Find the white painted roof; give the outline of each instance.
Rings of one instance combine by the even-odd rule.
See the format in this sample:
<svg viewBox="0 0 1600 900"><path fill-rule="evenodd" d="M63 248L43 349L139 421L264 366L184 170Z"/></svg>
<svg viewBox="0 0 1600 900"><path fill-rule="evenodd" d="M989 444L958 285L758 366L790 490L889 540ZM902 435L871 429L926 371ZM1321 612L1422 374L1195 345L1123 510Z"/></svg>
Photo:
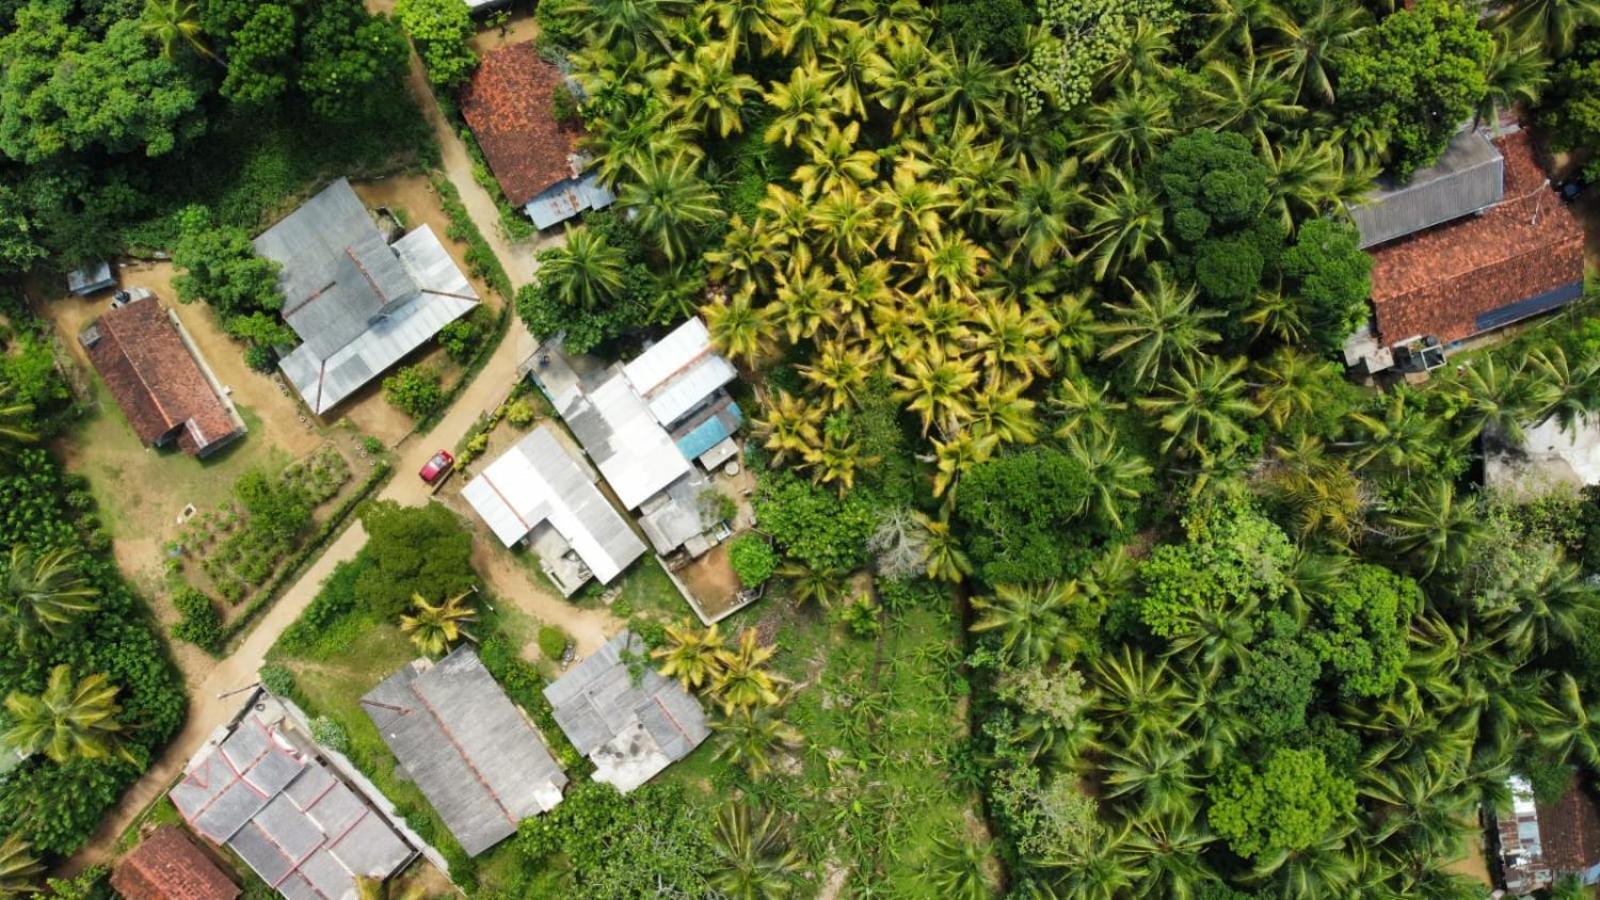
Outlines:
<svg viewBox="0 0 1600 900"><path fill-rule="evenodd" d="M562 415L625 507L632 510L688 472L692 467L624 375L615 375L588 393L587 397L577 396L562 410Z"/></svg>
<svg viewBox="0 0 1600 900"><path fill-rule="evenodd" d="M736 372L731 364L713 351L706 325L697 317L692 317L625 366L624 374L640 395L646 398L651 412L663 426L669 426L702 402L720 387L734 380Z"/></svg>
<svg viewBox="0 0 1600 900"><path fill-rule="evenodd" d="M646 551L644 544L595 485L548 425L540 425L466 484L461 493L507 547L514 545L545 520L569 543L597 579L607 584Z"/></svg>

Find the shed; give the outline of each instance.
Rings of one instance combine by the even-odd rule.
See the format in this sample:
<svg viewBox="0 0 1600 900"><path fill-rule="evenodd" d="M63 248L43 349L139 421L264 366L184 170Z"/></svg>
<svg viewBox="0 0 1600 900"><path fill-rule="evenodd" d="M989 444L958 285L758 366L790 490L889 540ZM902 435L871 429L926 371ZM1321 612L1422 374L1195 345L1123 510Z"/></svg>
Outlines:
<svg viewBox="0 0 1600 900"><path fill-rule="evenodd" d="M466 853L474 857L515 833L518 822L556 807L568 780L525 715L512 703L470 646L462 646L437 663L420 659L400 669L363 697L360 703L401 765L417 784Z"/></svg>
<svg viewBox="0 0 1600 900"><path fill-rule="evenodd" d="M303 342L280 360L280 368L315 414L323 414L435 336L444 326L470 312L480 302L475 290L428 225L421 226L390 245L346 179L339 179L254 240L258 253L281 264L279 279L284 294L283 319Z"/></svg>
<svg viewBox="0 0 1600 900"><path fill-rule="evenodd" d="M663 677L649 664L644 642L627 630L622 632L545 689L544 694L551 704L557 722L577 750L595 763L594 780L609 783L626 794L690 753L710 735L705 714L698 702L677 682Z"/></svg>
<svg viewBox="0 0 1600 900"><path fill-rule="evenodd" d="M232 900L240 895L240 889L225 872L178 827L166 824L155 830L115 865L110 880L112 888L125 900Z"/></svg>
<svg viewBox="0 0 1600 900"><path fill-rule="evenodd" d="M568 596L592 576L607 584L645 552L645 546L595 484L588 468L576 460L549 424L541 424L464 486L462 494L507 548L525 540L542 527L554 530L560 537L554 559L541 552L543 566ZM577 572L564 561L568 553L575 554L583 564ZM544 548L547 542L533 541L536 550Z"/></svg>
<svg viewBox="0 0 1600 900"><path fill-rule="evenodd" d="M73 296L85 297L115 286L116 281L109 261L101 260L69 272L67 278L68 290Z"/></svg>
<svg viewBox="0 0 1600 900"><path fill-rule="evenodd" d="M1361 248L1372 247L1482 210L1499 202L1505 195L1502 152L1478 129L1466 129L1457 134L1435 165L1415 171L1408 181L1401 183L1387 178L1357 204L1350 206L1349 212L1359 231Z"/></svg>

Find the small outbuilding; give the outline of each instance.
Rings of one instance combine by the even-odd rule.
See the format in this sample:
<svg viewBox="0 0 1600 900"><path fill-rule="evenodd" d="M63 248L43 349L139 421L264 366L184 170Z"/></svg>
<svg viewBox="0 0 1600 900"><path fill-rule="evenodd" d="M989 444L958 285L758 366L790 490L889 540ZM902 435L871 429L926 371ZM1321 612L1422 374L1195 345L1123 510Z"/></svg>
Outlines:
<svg viewBox="0 0 1600 900"><path fill-rule="evenodd" d="M422 658L402 668L363 697L360 703L401 765L430 802L468 856L477 856L513 834L521 821L554 808L561 800L568 780L525 715L509 699L471 647L464 645L436 663Z"/></svg>
<svg viewBox="0 0 1600 900"><path fill-rule="evenodd" d="M68 291L75 296L86 297L103 290L109 289L117 285L110 262L105 260L99 260L69 272L67 278Z"/></svg>
<svg viewBox="0 0 1600 900"><path fill-rule="evenodd" d="M543 690L552 706L556 721L578 752L588 757L595 766L594 780L611 784L625 793L648 781L676 761L681 760L710 735L703 707L676 681L663 676L650 664L643 640L625 630Z"/></svg>
<svg viewBox="0 0 1600 900"><path fill-rule="evenodd" d="M181 828L165 824L154 831L116 864L110 878L111 887L125 900L233 900L240 895L240 889L215 861L196 845Z"/></svg>
<svg viewBox="0 0 1600 900"><path fill-rule="evenodd" d="M141 442L151 448L175 444L191 456L207 457L246 433L245 423L194 344L187 337L176 318L152 296L142 296L103 314L78 336L90 360Z"/></svg>

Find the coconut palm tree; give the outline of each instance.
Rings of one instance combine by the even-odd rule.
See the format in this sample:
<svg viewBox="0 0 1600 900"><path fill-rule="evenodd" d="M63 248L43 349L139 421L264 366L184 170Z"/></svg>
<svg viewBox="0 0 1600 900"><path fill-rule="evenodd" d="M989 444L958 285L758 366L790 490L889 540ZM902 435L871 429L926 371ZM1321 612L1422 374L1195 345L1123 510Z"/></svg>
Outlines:
<svg viewBox="0 0 1600 900"><path fill-rule="evenodd" d="M1101 83L1140 90L1149 82L1166 82L1171 71L1166 61L1172 50L1172 37L1175 30L1171 24L1158 23L1153 17L1140 16L1134 21L1131 33L1122 49L1100 72Z"/></svg>
<svg viewBox="0 0 1600 900"><path fill-rule="evenodd" d="M669 625L665 627L666 643L651 652L652 657L660 661L660 673L666 677L675 678L687 689L697 690L715 678L721 667L722 655L726 649L724 639L715 623L700 632L686 625Z"/></svg>
<svg viewBox="0 0 1600 900"><path fill-rule="evenodd" d="M926 572L929 578L955 583L963 580L966 575L972 573L972 566L958 539L955 535L946 516L942 514L939 519L927 521L929 553Z"/></svg>
<svg viewBox="0 0 1600 900"><path fill-rule="evenodd" d="M823 79L841 114L860 121L868 116L865 100L873 90L871 81L873 69L883 63L877 51L878 46L875 29L851 26L820 52L817 71Z"/></svg>
<svg viewBox="0 0 1600 900"><path fill-rule="evenodd" d="M1464 442L1480 435L1518 447L1525 441L1524 426L1540 421L1547 416L1560 400L1559 388L1549 380L1547 371L1528 357L1522 357L1513 365L1502 363L1492 356L1486 356L1468 363L1460 377L1469 402L1462 418L1463 426L1458 433Z"/></svg>
<svg viewBox="0 0 1600 900"><path fill-rule="evenodd" d="M1125 746L1134 746L1156 735L1170 734L1182 726L1194 714L1194 695L1183 683L1172 675L1165 660L1153 661L1142 651L1124 645L1119 653L1102 655L1092 666L1093 682L1098 690L1095 703L1091 708L1092 715Z"/></svg>
<svg viewBox="0 0 1600 900"><path fill-rule="evenodd" d="M476 621L476 612L467 602L468 593L464 592L446 599L437 605L431 604L419 594L414 594L412 600L413 613L400 616L400 630L410 635L412 641L425 656L438 656L447 652L451 644L462 636L472 637L463 627Z"/></svg>
<svg viewBox="0 0 1600 900"><path fill-rule="evenodd" d="M1215 57L1231 49L1238 49L1246 60L1255 57L1255 35L1263 31L1272 23L1276 9L1271 0L1212 0L1210 11L1200 15L1210 35L1198 54L1203 58Z"/></svg>
<svg viewBox="0 0 1600 900"><path fill-rule="evenodd" d="M775 113L763 136L768 143L780 141L787 147L793 146L800 137L823 132L833 121L838 112L837 97L831 93L826 79L815 67L802 65L792 70L788 82L774 83L763 97Z"/></svg>
<svg viewBox="0 0 1600 900"><path fill-rule="evenodd" d="M853 267L871 255L882 232L882 224L878 217L875 196L861 189L853 182L842 182L837 187L821 197L814 208L811 224L815 232L817 249ZM822 274L814 270L807 274L816 275Z"/></svg>
<svg viewBox="0 0 1600 900"><path fill-rule="evenodd" d="M797 607L813 603L824 609L830 609L834 602L843 596L847 590L846 573L823 567L815 567L792 561L780 565L776 573L788 581L790 595Z"/></svg>
<svg viewBox="0 0 1600 900"><path fill-rule="evenodd" d="M960 477L973 467L989 460L999 446L1000 438L994 433L979 434L976 429L963 429L946 440L932 439L936 469L933 486L933 496L944 497Z"/></svg>
<svg viewBox="0 0 1600 900"><path fill-rule="evenodd" d="M798 850L790 846L784 824L770 811L752 815L750 808L736 800L730 800L718 811L711 841L715 867L707 879L720 896L736 900L761 900L788 896L793 891L793 880L804 867Z"/></svg>
<svg viewBox="0 0 1600 900"><path fill-rule="evenodd" d="M1264 153L1270 153L1271 143L1269 133L1273 135L1304 113L1306 109L1293 102L1294 86L1270 65L1258 65L1253 58L1246 58L1240 69L1216 59L1205 66L1207 82L1200 95L1207 109L1207 122L1220 129L1236 131L1254 140Z"/></svg>
<svg viewBox="0 0 1600 900"><path fill-rule="evenodd" d="M1332 73L1334 61L1366 27L1369 16L1361 6L1333 0L1315 0L1308 13L1297 15L1281 7L1271 10L1269 19L1272 32L1271 46L1262 53L1263 60L1281 68L1286 78L1296 86L1295 100L1300 102L1308 93L1326 105L1332 105L1336 98Z"/></svg>
<svg viewBox="0 0 1600 900"><path fill-rule="evenodd" d="M972 317L969 345L989 372L989 383L992 387L995 381L1015 378L1025 387L1034 376L1048 376L1047 352L1043 348L1057 325L1044 309L1036 306L1024 308L1014 301L1003 301L990 296Z"/></svg>
<svg viewBox="0 0 1600 900"><path fill-rule="evenodd" d="M1560 345L1552 345L1529 353L1530 362L1542 372L1546 381L1553 387L1556 397L1549 412L1559 423L1563 431L1572 432L1581 417L1593 409L1600 408L1600 354L1590 353L1572 363Z"/></svg>
<svg viewBox="0 0 1600 900"><path fill-rule="evenodd" d="M949 186L930 182L919 177L913 165L903 162L896 167L891 181L878 189L877 200L882 226L881 241L892 251L898 251L903 243L909 244L920 239L937 236L943 231L945 214L957 205L956 197Z"/></svg>
<svg viewBox="0 0 1600 900"><path fill-rule="evenodd" d="M1071 608L1083 602L1079 596L1079 582L1071 581L1032 586L998 585L991 596L973 597L972 604L979 616L970 629L977 633L996 632L1002 655L1015 666L1043 665L1056 658L1072 655L1081 649L1084 637L1074 631Z"/></svg>
<svg viewBox="0 0 1600 900"><path fill-rule="evenodd" d="M600 118L581 140L581 144L594 158L591 168L603 185L613 187L640 174L656 158L671 158L681 154L694 155L699 153L698 146L690 140L688 121L669 114L666 104L653 102L646 105L646 109L639 114L619 119Z"/></svg>
<svg viewBox="0 0 1600 900"><path fill-rule="evenodd" d="M703 44L695 49L692 56L681 56L672 63L669 71L680 88L672 95L681 115L698 126L715 132L722 138L743 130L743 110L759 91L759 84L750 76L734 71L735 46L732 42Z"/></svg>
<svg viewBox="0 0 1600 900"><path fill-rule="evenodd" d="M1440 452L1442 439L1438 421L1417 409L1411 394L1403 389L1393 393L1379 415L1368 411L1352 413L1350 417L1360 431L1362 439L1352 444L1356 447L1354 462L1356 468L1361 469L1378 460L1390 468L1407 475L1418 469L1430 468Z"/></svg>
<svg viewBox="0 0 1600 900"><path fill-rule="evenodd" d="M1193 763L1196 747L1194 741L1182 736L1162 736L1124 749L1109 752L1101 767L1105 789L1104 797L1129 803L1131 813L1136 816L1159 816L1179 814L1196 807L1199 788L1196 783L1199 773Z"/></svg>
<svg viewBox="0 0 1600 900"><path fill-rule="evenodd" d="M1547 682L1550 698L1537 712L1536 738L1542 746L1557 753L1560 759L1575 761L1591 768L1600 768L1600 703L1587 702L1571 674L1561 671L1552 682Z"/></svg>
<svg viewBox="0 0 1600 900"><path fill-rule="evenodd" d="M146 0L140 20L140 31L157 44L164 59L172 59L184 46L202 56L213 60L217 59L205 43L196 4L190 0Z"/></svg>
<svg viewBox="0 0 1600 900"><path fill-rule="evenodd" d="M971 403L972 415L969 427L975 441L981 442L983 438L992 435L1001 443L1031 444L1036 442L1039 425L1035 412L1036 402L1021 395L1025 385L1016 383L1004 388L992 383L976 394Z"/></svg>
<svg viewBox="0 0 1600 900"><path fill-rule="evenodd" d="M611 244L603 233L588 229L574 230L569 227L566 234L566 243L545 253L541 259L539 277L564 305L592 311L603 309L618 299L623 292L626 256L623 250Z"/></svg>
<svg viewBox="0 0 1600 900"><path fill-rule="evenodd" d="M58 638L64 636L81 616L98 608L98 591L79 569L79 553L75 549L63 548L37 553L21 545L12 547L0 586L0 630L6 633L18 648L26 652L35 648L41 638Z"/></svg>
<svg viewBox="0 0 1600 900"><path fill-rule="evenodd" d="M1087 428L1065 434L1064 441L1067 452L1082 467L1089 478L1092 488L1086 503L1088 511L1120 531L1123 525L1120 509L1137 501L1153 470L1152 466L1117 440L1116 434Z"/></svg>
<svg viewBox="0 0 1600 900"><path fill-rule="evenodd" d="M1162 446L1163 452L1171 452L1176 446L1203 458L1232 447L1245 439L1244 423L1262 412L1247 398L1248 385L1241 376L1247 364L1244 358L1229 360L1213 358L1206 361L1197 369L1194 363L1186 360L1180 371L1173 373L1157 395L1139 399L1136 404L1143 410L1160 415L1159 426L1170 435Z"/></svg>
<svg viewBox="0 0 1600 900"><path fill-rule="evenodd" d="M1094 258L1094 274L1096 281L1103 281L1109 276L1119 277L1129 264L1144 261L1155 248L1166 250L1171 248L1165 233L1165 208L1153 192L1132 181L1119 169L1107 170L1108 188L1089 200L1090 216L1084 231L1091 242L1087 251Z"/></svg>
<svg viewBox="0 0 1600 900"><path fill-rule="evenodd" d="M1261 412L1276 431L1283 432L1291 423L1309 418L1324 408L1327 401L1326 385L1337 376L1332 363L1292 346L1284 346L1275 351L1270 357L1255 364L1251 373L1257 384L1255 400Z"/></svg>
<svg viewBox="0 0 1600 900"><path fill-rule="evenodd" d="M1108 99L1092 106L1084 113L1085 134L1072 144L1086 162L1103 163L1113 167L1112 171L1139 166L1153 158L1156 148L1177 133L1172 123L1172 96L1166 92L1153 89L1119 90Z"/></svg>
<svg viewBox="0 0 1600 900"><path fill-rule="evenodd" d="M645 162L634 180L624 184L618 198L621 206L635 215L639 231L651 238L669 262L688 256L691 241L699 230L722 218L724 214L714 193L698 174L698 161L686 153L680 153L663 162L661 158L652 157Z"/></svg>
<svg viewBox="0 0 1600 900"><path fill-rule="evenodd" d="M744 288L720 302L713 301L701 306L700 311L712 342L720 353L752 365L772 350L771 315L767 308L756 306L753 299L755 284L747 283Z"/></svg>
<svg viewBox="0 0 1600 900"><path fill-rule="evenodd" d="M852 120L843 128L830 124L824 131L807 133L799 138L799 145L810 160L795 169L792 177L807 197L829 196L846 181L858 186L876 179L879 154L869 149L857 149L860 133L860 121Z"/></svg>
<svg viewBox="0 0 1600 900"><path fill-rule="evenodd" d="M1108 382L1097 386L1085 378L1075 377L1058 381L1051 403L1061 411L1061 420L1056 432L1057 437L1065 438L1091 431L1105 438L1113 438L1118 434L1112 418L1127 409L1127 404L1116 400Z"/></svg>
<svg viewBox="0 0 1600 900"><path fill-rule="evenodd" d="M115 699L119 689L99 672L75 681L70 666L63 664L52 669L45 689L39 696L13 691L4 700L11 726L0 738L6 747L23 755L43 753L57 764L75 759L103 759L114 755L131 763L135 761L122 742L128 727L118 720L122 709Z"/></svg>
<svg viewBox="0 0 1600 900"><path fill-rule="evenodd" d="M909 361L902 372L896 372L891 377L902 388L895 392L896 399L907 403L907 408L921 419L924 436L937 425L941 433L949 434L957 430L959 422L970 419L971 411L968 391L978 383L979 374L969 359L948 356L941 350L934 348Z"/></svg>
<svg viewBox="0 0 1600 900"><path fill-rule="evenodd" d="M746 57L756 56L779 45L780 22L791 14L792 0L703 0L697 10L697 17L708 22L714 22L726 40Z"/></svg>
<svg viewBox="0 0 1600 900"><path fill-rule="evenodd" d="M879 103L891 116L893 137L900 137L907 125L915 125L920 132L927 133L932 129L927 111L944 96L943 73L948 66L947 60L927 47L920 31L911 27L909 23L898 23L879 32L882 51L871 77L877 88L875 96Z"/></svg>
<svg viewBox="0 0 1600 900"><path fill-rule="evenodd" d="M825 340L819 344L811 363L797 366L797 372L822 392L826 408L835 410L856 404L868 383L882 368L882 360L877 351L868 345L837 340Z"/></svg>
<svg viewBox="0 0 1600 900"><path fill-rule="evenodd" d="M1125 819L1119 827L1084 848L1073 858L1050 862L1048 897L1076 900L1117 900L1129 896L1132 884L1143 881L1148 870L1133 858L1129 845L1132 826Z"/></svg>
<svg viewBox="0 0 1600 900"><path fill-rule="evenodd" d="M1600 0L1512 0L1503 6L1499 23L1511 32L1521 32L1529 36L1532 42L1544 45L1556 59L1560 59L1570 53L1582 28L1600 24Z"/></svg>
<svg viewBox="0 0 1600 900"><path fill-rule="evenodd" d="M1333 896L1351 896L1350 888L1360 872L1362 854L1349 839L1353 831L1351 826L1343 826L1330 831L1307 848L1292 853L1285 851L1259 855L1255 861L1250 874L1251 881L1264 885L1272 896L1302 900ZM1386 892L1371 895L1385 896Z"/></svg>
<svg viewBox="0 0 1600 900"><path fill-rule="evenodd" d="M1491 32L1494 42L1494 51L1484 69L1488 90L1479 102L1475 118L1478 123L1488 122L1497 133L1504 114L1510 112L1519 104L1531 109L1536 104L1544 88L1548 85L1550 60L1540 43L1503 30Z"/></svg>
<svg viewBox="0 0 1600 900"><path fill-rule="evenodd" d="M928 111L935 113L951 113L960 121L983 123L994 123L1003 117L1008 71L975 50L971 50L964 56L958 56L943 70L944 90L942 95L933 99L928 105Z"/></svg>
<svg viewBox="0 0 1600 900"><path fill-rule="evenodd" d="M1600 595L1578 566L1564 559L1554 557L1546 559L1526 582L1518 585L1513 602L1495 615L1492 628L1505 645L1520 655L1545 652L1558 642L1572 643L1584 630L1585 623L1593 621L1596 613L1600 613Z"/></svg>
<svg viewBox="0 0 1600 900"><path fill-rule="evenodd" d="M814 483L835 485L841 498L853 487L856 472L859 467L877 462L879 458L866 456L862 453L859 441L852 439L846 429L825 427L820 444L806 450L802 456L805 465L812 471Z"/></svg>
<svg viewBox="0 0 1600 900"><path fill-rule="evenodd" d="M936 837L923 873L926 884L938 891L937 896L951 900L986 900L995 894L988 871L989 848L964 836L943 835Z"/></svg>
<svg viewBox="0 0 1600 900"><path fill-rule="evenodd" d="M1126 278L1121 279L1130 297L1126 304L1108 304L1107 309L1116 317L1101 327L1101 331L1113 339L1100 353L1101 360L1112 359L1125 354L1125 362L1134 383L1141 384L1160 377L1178 364L1191 360L1205 345L1220 340L1220 335L1206 324L1223 316L1221 311L1196 306L1197 289L1191 286L1186 289L1161 266L1151 268L1151 281L1146 289L1139 288Z"/></svg>
<svg viewBox="0 0 1600 900"><path fill-rule="evenodd" d="M834 282L832 276L820 267L812 267L798 272L796 266L777 275L777 288L775 301L769 308L773 310L777 324L782 325L791 344L796 344L817 334L833 309Z"/></svg>
<svg viewBox="0 0 1600 900"><path fill-rule="evenodd" d="M1137 896L1183 899L1193 897L1202 886L1216 881L1216 875L1205 857L1205 851L1216 839L1192 809L1166 816L1150 816L1135 818L1127 845L1126 855L1145 870L1135 890Z"/></svg>
<svg viewBox="0 0 1600 900"><path fill-rule="evenodd" d="M671 31L670 14L683 5L679 0L583 0L577 8L585 14L585 21L604 47L613 48L625 45L633 49L656 47L671 52Z"/></svg>
<svg viewBox="0 0 1600 900"><path fill-rule="evenodd" d="M773 453L771 465L779 465L789 453L803 454L805 450L821 442L820 430L825 412L824 408L780 389L775 395L769 398L763 414L754 421L755 435L763 440L762 446Z"/></svg>
<svg viewBox="0 0 1600 900"><path fill-rule="evenodd" d="M779 703L777 686L786 679L767 670L767 663L775 652L775 646L758 646L758 636L754 628L746 628L741 633L737 647L731 650L724 648L716 653L721 669L711 674L710 689L728 715L732 710Z"/></svg>
<svg viewBox="0 0 1600 900"><path fill-rule="evenodd" d="M1343 166L1332 145L1326 142L1312 140L1310 135L1302 132L1297 142L1278 141L1261 155L1268 170L1271 205L1277 209L1286 229L1292 228L1294 222L1320 215L1340 202L1345 183Z"/></svg>
<svg viewBox="0 0 1600 900"><path fill-rule="evenodd" d="M779 707L763 707L755 709L738 709L713 724L712 729L718 737L715 758L743 768L751 780L759 780L772 771L772 758L775 754L800 747L804 740L802 733L780 717Z"/></svg>
<svg viewBox="0 0 1600 900"><path fill-rule="evenodd" d="M39 893L39 881L46 871L43 864L33 855L31 845L15 834L7 836L0 844L0 897L17 897Z"/></svg>
<svg viewBox="0 0 1600 900"><path fill-rule="evenodd" d="M35 443L38 439L38 435L31 427L32 417L35 407L30 403L10 402L15 390L12 385L0 383L0 458L11 456L19 445Z"/></svg>
<svg viewBox="0 0 1600 900"><path fill-rule="evenodd" d="M989 211L997 226L1010 240L1010 248L1005 259L1008 264L1020 255L1037 268L1070 255L1069 243L1073 233L1071 219L1084 201L1076 178L1076 161L1071 159L1057 165L1036 167L1024 157L1012 178L1006 206Z"/></svg>
<svg viewBox="0 0 1600 900"><path fill-rule="evenodd" d="M1390 511L1385 520L1392 546L1399 553L1410 557L1424 578L1440 571L1451 572L1459 570L1468 560L1471 548L1484 528L1476 496L1458 497L1453 483L1441 478L1411 492L1401 506Z"/></svg>

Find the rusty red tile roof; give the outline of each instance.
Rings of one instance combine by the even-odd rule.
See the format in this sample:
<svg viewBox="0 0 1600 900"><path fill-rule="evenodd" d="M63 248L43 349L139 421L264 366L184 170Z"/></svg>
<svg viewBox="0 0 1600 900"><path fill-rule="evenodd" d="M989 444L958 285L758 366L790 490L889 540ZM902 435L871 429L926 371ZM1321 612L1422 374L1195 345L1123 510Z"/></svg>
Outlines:
<svg viewBox="0 0 1600 900"><path fill-rule="evenodd" d="M1539 833L1544 863L1556 873L1580 872L1600 862L1600 812L1593 797L1586 791L1580 779L1575 778L1567 792L1555 806L1538 806Z"/></svg>
<svg viewBox="0 0 1600 900"><path fill-rule="evenodd" d="M157 299L151 297L106 312L93 324L100 336L87 350L90 359L141 441L151 446L176 429L178 446L194 455L241 432L228 408L215 391Z"/></svg>
<svg viewBox="0 0 1600 900"><path fill-rule="evenodd" d="M1519 130L1495 140L1505 159L1505 201L1483 213L1434 227L1373 249L1372 295L1379 338L1385 345L1429 334L1448 344L1480 332L1476 319L1484 313L1583 280L1583 233L1580 225L1547 184L1528 133Z"/></svg>
<svg viewBox="0 0 1600 900"><path fill-rule="evenodd" d="M233 900L241 894L238 886L177 827L167 825L159 828L117 864L110 879L112 887L126 900Z"/></svg>
<svg viewBox="0 0 1600 900"><path fill-rule="evenodd" d="M575 153L583 130L578 124L557 122L553 114L553 96L564 77L556 66L540 58L531 42L502 47L483 55L477 70L460 97L462 111L509 203L520 208L550 186L575 175L568 157Z"/></svg>

